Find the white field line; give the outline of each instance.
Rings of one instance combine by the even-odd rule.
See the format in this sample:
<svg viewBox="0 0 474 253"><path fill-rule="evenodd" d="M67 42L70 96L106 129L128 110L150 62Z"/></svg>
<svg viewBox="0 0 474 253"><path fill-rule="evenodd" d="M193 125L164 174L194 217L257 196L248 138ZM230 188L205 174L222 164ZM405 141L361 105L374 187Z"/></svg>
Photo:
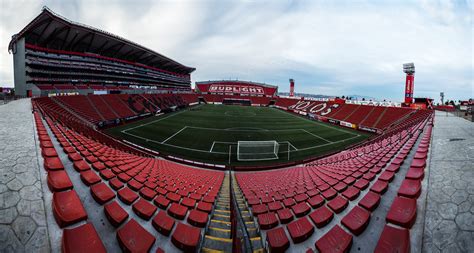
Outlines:
<svg viewBox="0 0 474 253"><path fill-rule="evenodd" d="M173 138L173 137L177 135L181 132L187 128L187 126L184 127L169 137L160 143L162 143L162 144Z"/></svg>
<svg viewBox="0 0 474 253"><path fill-rule="evenodd" d="M153 142L159 144L181 149L199 152L204 153L224 154L228 154L228 152L219 152L215 151L209 152L211 151L197 149L182 147L183 146L178 146L166 143L160 143L162 142L152 140L139 136L129 133L123 133L132 136L136 138L142 139L148 142ZM290 154L291 152L308 150L317 148L330 145L337 143L344 142L358 137L360 136L354 136L349 138L333 142L304 148L298 149L296 149L296 147L291 144L289 144L297 150L293 151L290 150ZM288 151L282 151L282 153L288 153Z"/></svg>
<svg viewBox="0 0 474 253"><path fill-rule="evenodd" d="M332 141L330 141L324 138L319 136L319 135L314 134L304 129L300 129L303 131L313 136L325 141L329 143L332 143Z"/></svg>
<svg viewBox="0 0 474 253"><path fill-rule="evenodd" d="M279 109L274 109L284 114L289 114L294 117L305 120L317 125L322 126L329 128L330 128L343 132L353 135L359 136L361 135L351 132L341 129L340 128L325 124L319 122L295 115L291 113L283 111Z"/></svg>
<svg viewBox="0 0 474 253"><path fill-rule="evenodd" d="M212 153L213 153L213 149L215 144L218 143L230 144L234 144L237 145L237 143L235 142L227 142L217 141L213 141L213 143L211 147L209 152Z"/></svg>
<svg viewBox="0 0 474 253"><path fill-rule="evenodd" d="M147 123L141 124L137 126L126 129L121 131L122 133L126 133L128 131L148 125L155 123L160 121L177 115L189 111L187 110L183 110L181 111L180 111L164 117L162 117L158 119ZM199 105L198 107L202 106L203 105Z"/></svg>

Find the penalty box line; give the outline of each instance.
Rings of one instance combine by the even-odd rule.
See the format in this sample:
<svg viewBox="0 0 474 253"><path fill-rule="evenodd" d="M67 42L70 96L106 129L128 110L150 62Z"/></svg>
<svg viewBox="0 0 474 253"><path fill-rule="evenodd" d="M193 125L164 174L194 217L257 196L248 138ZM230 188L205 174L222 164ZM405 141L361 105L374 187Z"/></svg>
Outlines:
<svg viewBox="0 0 474 253"><path fill-rule="evenodd" d="M236 145L239 143L235 142L229 142L217 141L213 141L213 143L209 151L211 153L215 152L213 150L216 143L218 144L220 143L225 144ZM294 149L294 151L298 151L299 149L294 146L290 141L284 141L280 142L276 142L280 144L281 143L286 143L290 146L289 147Z"/></svg>

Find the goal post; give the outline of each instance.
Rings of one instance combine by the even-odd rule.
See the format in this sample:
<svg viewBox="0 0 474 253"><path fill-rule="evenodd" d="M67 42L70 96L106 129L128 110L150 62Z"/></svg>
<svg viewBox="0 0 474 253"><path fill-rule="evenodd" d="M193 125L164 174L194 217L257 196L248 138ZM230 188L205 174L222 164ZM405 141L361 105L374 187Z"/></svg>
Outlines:
<svg viewBox="0 0 474 253"><path fill-rule="evenodd" d="M273 141L238 141L237 146L237 161L256 161L273 160L278 159L279 145L278 141L271 140Z"/></svg>

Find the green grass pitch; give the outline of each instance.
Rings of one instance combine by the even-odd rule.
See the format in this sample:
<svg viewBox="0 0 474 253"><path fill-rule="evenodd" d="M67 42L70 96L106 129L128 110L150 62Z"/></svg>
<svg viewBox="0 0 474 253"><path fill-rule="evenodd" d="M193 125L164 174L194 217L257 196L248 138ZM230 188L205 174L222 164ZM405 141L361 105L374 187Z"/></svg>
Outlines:
<svg viewBox="0 0 474 253"><path fill-rule="evenodd" d="M228 164L240 166L251 165L264 165L304 159L343 149L350 145L365 140L370 135L349 129L310 120L275 108L222 105L198 105L198 106L159 116L149 118L106 130L110 134L121 140L126 140L147 148L169 155L191 160L215 164ZM259 161L237 161L237 141L275 141L279 142L278 159Z"/></svg>

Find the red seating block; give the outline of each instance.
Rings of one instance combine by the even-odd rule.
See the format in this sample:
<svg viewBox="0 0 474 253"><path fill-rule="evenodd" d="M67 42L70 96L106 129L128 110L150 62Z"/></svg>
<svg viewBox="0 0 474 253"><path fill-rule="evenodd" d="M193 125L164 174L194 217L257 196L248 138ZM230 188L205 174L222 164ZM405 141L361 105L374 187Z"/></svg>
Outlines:
<svg viewBox="0 0 474 253"><path fill-rule="evenodd" d="M324 204L325 200L322 196L318 194L319 195L316 195L311 198L307 201L311 206L312 208L316 208L319 207Z"/></svg>
<svg viewBox="0 0 474 253"><path fill-rule="evenodd" d="M105 183L101 182L90 187L91 194L94 199L100 204L103 204L115 198L115 194Z"/></svg>
<svg viewBox="0 0 474 253"><path fill-rule="evenodd" d="M74 153L68 153L68 156L69 160L75 162L73 161L78 161L82 160L82 156L78 153L76 152L72 152Z"/></svg>
<svg viewBox="0 0 474 253"><path fill-rule="evenodd" d="M303 217L293 222L292 222L287 225L287 229L294 243L299 243L304 241L313 234L314 230L314 228L312 224L308 221L307 217Z"/></svg>
<svg viewBox="0 0 474 253"><path fill-rule="evenodd" d="M64 167L59 157L45 157L44 160L44 168L49 171L54 170L63 170L64 168Z"/></svg>
<svg viewBox="0 0 474 253"><path fill-rule="evenodd" d="M106 169L106 166L101 162L97 161L97 162L92 163L92 167L96 170L99 171Z"/></svg>
<svg viewBox="0 0 474 253"><path fill-rule="evenodd" d="M109 181L109 185L115 190L117 190L121 189L124 185L118 178L114 178Z"/></svg>
<svg viewBox="0 0 474 253"><path fill-rule="evenodd" d="M179 203L181 199L181 196L173 192L169 192L166 196L170 201L174 202Z"/></svg>
<svg viewBox="0 0 474 253"><path fill-rule="evenodd" d="M92 170L88 170L80 173L80 177L84 184L85 184L88 186L95 184L101 181L100 177L93 171Z"/></svg>
<svg viewBox="0 0 474 253"><path fill-rule="evenodd" d="M143 187L140 191L140 195L144 198L151 201L152 200L154 199L157 194L154 190L147 187Z"/></svg>
<svg viewBox="0 0 474 253"><path fill-rule="evenodd" d="M109 180L117 176L109 169L103 169L105 170L101 170L99 173L102 178L106 180Z"/></svg>
<svg viewBox="0 0 474 253"><path fill-rule="evenodd" d="M41 141L40 143L40 147L43 148L52 148L54 147L53 143L49 140L50 141Z"/></svg>
<svg viewBox="0 0 474 253"><path fill-rule="evenodd" d="M181 202L181 205L185 206L189 209L193 209L195 207L196 201L196 200L189 198L185 197Z"/></svg>
<svg viewBox="0 0 474 253"><path fill-rule="evenodd" d="M370 191L359 201L359 205L372 212L373 211L378 207L381 198L379 194Z"/></svg>
<svg viewBox="0 0 474 253"><path fill-rule="evenodd" d="M354 187L359 188L357 189L363 190L367 188L369 184L369 181L368 181L364 179L359 179L354 185Z"/></svg>
<svg viewBox="0 0 474 253"><path fill-rule="evenodd" d="M337 224L315 243L316 247L320 253L333 252L349 252L352 245L352 235L346 232Z"/></svg>
<svg viewBox="0 0 474 253"><path fill-rule="evenodd" d="M272 202L268 203L268 207L269 211L273 212L276 211L277 211L283 208L283 207L280 201L274 201L276 202Z"/></svg>
<svg viewBox="0 0 474 253"><path fill-rule="evenodd" d="M292 206L292 209L295 214L296 217L301 217L306 215L307 214L311 211L311 208L305 203L307 202L303 202L296 205Z"/></svg>
<svg viewBox="0 0 474 253"><path fill-rule="evenodd" d="M360 190L354 187L351 186L347 188L342 194L344 197L350 200L354 200L355 199L359 196L360 192Z"/></svg>
<svg viewBox="0 0 474 253"><path fill-rule="evenodd" d="M393 180L394 176L394 172L386 171L385 171L379 176L379 180L381 180L391 182Z"/></svg>
<svg viewBox="0 0 474 253"><path fill-rule="evenodd" d="M279 228L274 229L267 232L267 240L270 251L280 253L284 252L289 248L290 244L290 243L283 228L279 226Z"/></svg>
<svg viewBox="0 0 474 253"><path fill-rule="evenodd" d="M212 209L212 204L204 202L199 202L197 206L197 210L199 210L207 213L211 213Z"/></svg>
<svg viewBox="0 0 474 253"><path fill-rule="evenodd" d="M208 220L208 213L197 210L191 210L189 214L187 219L188 223L194 226L203 228L204 227L205 227Z"/></svg>
<svg viewBox="0 0 474 253"><path fill-rule="evenodd" d="M114 201L104 206L104 211L107 218L111 224L115 227L117 227L121 225L129 216L129 214L116 202L118 201Z"/></svg>
<svg viewBox="0 0 474 253"><path fill-rule="evenodd" d="M168 210L168 214L173 217L177 219L183 220L184 219L186 215L188 210L186 207L176 203L172 203Z"/></svg>
<svg viewBox="0 0 474 253"><path fill-rule="evenodd" d="M290 209L286 208L284 209L278 210L277 213L279 219L282 224L284 224L288 223L293 220L294 217Z"/></svg>
<svg viewBox="0 0 474 253"><path fill-rule="evenodd" d="M181 223L178 223L176 228L172 236L172 243L177 247L182 250L186 252L195 252L200 240L200 229Z"/></svg>
<svg viewBox="0 0 474 253"><path fill-rule="evenodd" d="M306 194L302 193L303 194L296 195L294 198L297 203L299 203L307 200L308 198L308 196Z"/></svg>
<svg viewBox="0 0 474 253"><path fill-rule="evenodd" d="M400 164L397 164L393 162L386 168L386 171L393 172L398 172L400 167L401 162Z"/></svg>
<svg viewBox="0 0 474 253"><path fill-rule="evenodd" d="M321 193L323 194L321 195L325 196L323 197L328 200L334 198L337 194L337 193L334 189L330 188L325 191Z"/></svg>
<svg viewBox="0 0 474 253"><path fill-rule="evenodd" d="M334 189L339 192L340 192L344 191L347 187L347 185L345 183L341 182L340 182L334 186Z"/></svg>
<svg viewBox="0 0 474 253"><path fill-rule="evenodd" d="M139 191L143 186L143 184L133 179L129 181L128 180L128 184L127 182L129 188L135 191Z"/></svg>
<svg viewBox="0 0 474 253"><path fill-rule="evenodd" d="M408 229L401 228L397 228L387 225L386 224L379 239L374 252L377 253L395 252L400 253L410 253L410 237Z"/></svg>
<svg viewBox="0 0 474 253"><path fill-rule="evenodd" d="M331 211L325 206L321 206L321 207L317 209L309 215L309 216L315 225L319 228L323 227L326 225L333 219L334 213Z"/></svg>
<svg viewBox="0 0 474 253"><path fill-rule="evenodd" d="M259 216L257 215L268 212L268 209L266 205L264 204L258 204L260 205L256 205L252 206L252 212L255 216Z"/></svg>
<svg viewBox="0 0 474 253"><path fill-rule="evenodd" d="M157 231L166 236L169 236L173 228L175 223L174 219L167 215L165 211L159 211L157 215L153 218L152 223L153 226Z"/></svg>
<svg viewBox="0 0 474 253"><path fill-rule="evenodd" d="M358 206L354 206L354 208L342 219L341 223L346 227L355 235L360 235L365 229L369 223L370 217L370 212Z"/></svg>
<svg viewBox="0 0 474 253"><path fill-rule="evenodd" d="M53 193L53 199L52 203L54 218L55 216L56 221L61 228L78 222L87 219L87 214L77 194L74 190L69 191L57 192Z"/></svg>
<svg viewBox="0 0 474 253"><path fill-rule="evenodd" d="M288 199L284 199L283 202L284 206L286 207L290 207L296 204L295 200L292 198L286 198Z"/></svg>
<svg viewBox="0 0 474 253"><path fill-rule="evenodd" d="M259 214L257 218L260 228L265 230L273 228L277 226L278 224L278 220L275 214L273 213L266 213L264 214Z"/></svg>
<svg viewBox="0 0 474 253"><path fill-rule="evenodd" d="M426 166L426 159L413 159L411 164L410 167L425 168Z"/></svg>
<svg viewBox="0 0 474 253"><path fill-rule="evenodd" d="M162 209L166 210L166 209L170 203L170 200L169 200L165 197L162 195L159 196L154 199L154 204L161 208Z"/></svg>
<svg viewBox="0 0 474 253"><path fill-rule="evenodd" d="M48 172L47 181L49 189L54 192L57 191L63 191L68 190L73 188L73 185L66 171L62 170L58 170L56 171L50 171Z"/></svg>
<svg viewBox="0 0 474 253"><path fill-rule="evenodd" d="M149 232L145 229L137 222L133 219L132 219L117 231L117 239L122 250L126 252L148 252L156 241L155 237Z"/></svg>
<svg viewBox="0 0 474 253"><path fill-rule="evenodd" d="M381 180L377 180L372 186L370 189L372 191L376 193L381 194L385 193L388 188L388 182Z"/></svg>
<svg viewBox="0 0 474 253"><path fill-rule="evenodd" d="M410 167L406 175L406 178L409 179L415 179L422 180L424 177L424 168L418 167Z"/></svg>
<svg viewBox="0 0 474 253"><path fill-rule="evenodd" d="M421 184L420 180L410 179L407 179L403 180L398 192L398 196L401 196L409 198L417 198L420 196L421 190Z"/></svg>
<svg viewBox="0 0 474 253"><path fill-rule="evenodd" d="M57 157L58 155L54 147L52 148L42 148L42 156L45 157Z"/></svg>
<svg viewBox="0 0 474 253"><path fill-rule="evenodd" d="M140 217L146 220L149 220L157 210L157 207L145 200L141 198L133 204L132 208L135 213Z"/></svg>
<svg viewBox="0 0 474 253"><path fill-rule="evenodd" d="M328 202L328 206L336 213L340 213L341 212L346 208L348 204L348 200L339 195L337 197L332 200Z"/></svg>
<svg viewBox="0 0 474 253"><path fill-rule="evenodd" d="M83 171L90 170L90 167L88 163L83 160L78 160L80 161L75 161L73 164L74 169L79 172Z"/></svg>
<svg viewBox="0 0 474 253"><path fill-rule="evenodd" d="M401 197L395 197L393 202L386 217L387 222L388 222L407 228L411 228L415 222L417 213L416 203L416 199L413 199Z"/></svg>
<svg viewBox="0 0 474 253"><path fill-rule="evenodd" d="M62 240L62 252L66 253L97 252L107 252L97 232L94 227L90 222L85 224L71 229L64 229Z"/></svg>
<svg viewBox="0 0 474 253"><path fill-rule="evenodd" d="M132 204L138 197L138 195L133 191L127 187L124 187L124 188L118 191L118 196L122 201L124 203L128 205Z"/></svg>

